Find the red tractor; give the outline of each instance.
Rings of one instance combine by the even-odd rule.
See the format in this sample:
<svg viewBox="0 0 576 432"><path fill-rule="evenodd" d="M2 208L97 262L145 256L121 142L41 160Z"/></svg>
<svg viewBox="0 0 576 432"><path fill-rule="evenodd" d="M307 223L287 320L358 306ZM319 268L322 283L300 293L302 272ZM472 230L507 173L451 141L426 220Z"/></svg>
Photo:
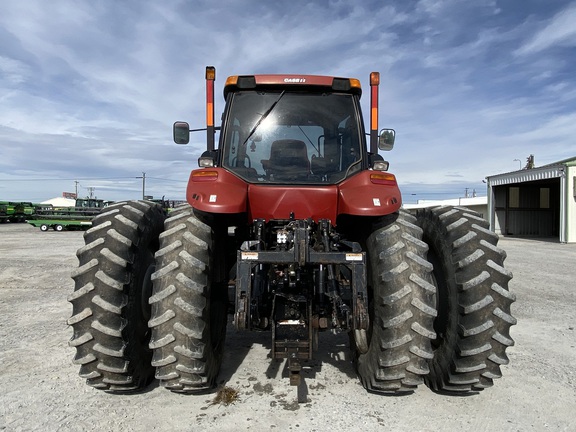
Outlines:
<svg viewBox="0 0 576 432"><path fill-rule="evenodd" d="M378 73L371 73L370 132L365 131L360 107L361 87L357 79L303 75L254 75L229 77L224 87L225 108L220 129L214 126L214 68L207 67L207 149L199 159L199 168L191 172L187 192L187 204L166 215L160 205L145 200L112 204L93 220L93 227L85 233L85 246L78 250L79 268L74 272L73 315L68 321L74 332L70 344L76 348L75 362L89 385L112 392L140 389L156 377L166 388L178 392L198 392L214 387L220 369L229 311L236 329L270 331L272 359L286 359L291 384L299 385L303 361L313 358L319 331L349 332L354 362L365 389L377 392L406 392L425 382L435 391L472 392L490 386L508 360L504 350L513 343L508 330L515 322L509 310L514 297L507 288L512 275L503 267L505 252L497 247L498 238L479 215L464 208L441 207L410 214L402 210L401 194L394 175L387 171L389 165L377 152L393 148L395 132L389 128L378 132ZM187 122L174 123L175 143L188 144L190 131ZM219 146L215 148L215 132L220 130Z"/></svg>

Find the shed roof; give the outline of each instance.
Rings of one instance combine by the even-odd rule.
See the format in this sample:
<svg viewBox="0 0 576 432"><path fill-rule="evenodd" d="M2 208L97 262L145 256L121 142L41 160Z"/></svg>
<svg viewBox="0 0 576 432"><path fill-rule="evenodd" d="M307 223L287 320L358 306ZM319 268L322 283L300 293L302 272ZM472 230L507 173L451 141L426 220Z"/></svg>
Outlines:
<svg viewBox="0 0 576 432"><path fill-rule="evenodd" d="M561 177L564 172L566 166L571 166L576 165L576 157L571 158L534 168L515 171L489 176L486 177L489 185L494 186L498 186L508 184L535 181Z"/></svg>

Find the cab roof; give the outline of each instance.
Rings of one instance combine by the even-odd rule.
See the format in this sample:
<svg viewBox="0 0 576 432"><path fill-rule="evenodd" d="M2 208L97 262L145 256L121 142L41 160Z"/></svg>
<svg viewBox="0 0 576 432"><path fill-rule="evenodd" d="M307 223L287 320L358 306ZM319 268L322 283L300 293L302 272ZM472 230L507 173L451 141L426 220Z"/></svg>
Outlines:
<svg viewBox="0 0 576 432"><path fill-rule="evenodd" d="M345 78L328 76L312 75L278 74L266 74L264 75L235 75L227 78L224 88L224 99L231 92L260 88L264 89L297 90L302 90L314 92L341 92L355 94L360 96L362 91L360 81L354 78Z"/></svg>

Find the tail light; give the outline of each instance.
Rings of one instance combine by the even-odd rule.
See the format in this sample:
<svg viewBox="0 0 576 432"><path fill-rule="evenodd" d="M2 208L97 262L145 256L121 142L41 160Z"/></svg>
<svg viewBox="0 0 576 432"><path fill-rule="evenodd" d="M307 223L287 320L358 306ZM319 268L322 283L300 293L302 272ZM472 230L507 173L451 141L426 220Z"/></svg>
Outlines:
<svg viewBox="0 0 576 432"><path fill-rule="evenodd" d="M373 184L385 185L392 186L396 186L397 184L395 176L393 174L382 172L374 172L370 174L370 179Z"/></svg>
<svg viewBox="0 0 576 432"><path fill-rule="evenodd" d="M197 171L193 171L191 176L191 180L195 182L199 182L216 181L218 178L218 173L217 171L209 170L195 170Z"/></svg>

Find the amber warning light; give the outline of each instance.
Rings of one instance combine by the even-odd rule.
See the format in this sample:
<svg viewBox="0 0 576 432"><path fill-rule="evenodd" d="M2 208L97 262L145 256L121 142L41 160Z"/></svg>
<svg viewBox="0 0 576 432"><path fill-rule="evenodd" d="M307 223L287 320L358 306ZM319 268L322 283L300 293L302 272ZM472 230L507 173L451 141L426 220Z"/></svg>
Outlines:
<svg viewBox="0 0 576 432"><path fill-rule="evenodd" d="M207 150L214 150L214 145L215 141L214 136L215 131L214 126L214 95L215 67L211 66L206 66L206 114L207 136Z"/></svg>
<svg viewBox="0 0 576 432"><path fill-rule="evenodd" d="M215 80L215 67L211 66L207 66L206 69L206 80Z"/></svg>
<svg viewBox="0 0 576 432"><path fill-rule="evenodd" d="M371 92L371 96L370 133L370 152L376 154L378 151L378 90L379 86L380 76L379 72L371 72L370 77Z"/></svg>

